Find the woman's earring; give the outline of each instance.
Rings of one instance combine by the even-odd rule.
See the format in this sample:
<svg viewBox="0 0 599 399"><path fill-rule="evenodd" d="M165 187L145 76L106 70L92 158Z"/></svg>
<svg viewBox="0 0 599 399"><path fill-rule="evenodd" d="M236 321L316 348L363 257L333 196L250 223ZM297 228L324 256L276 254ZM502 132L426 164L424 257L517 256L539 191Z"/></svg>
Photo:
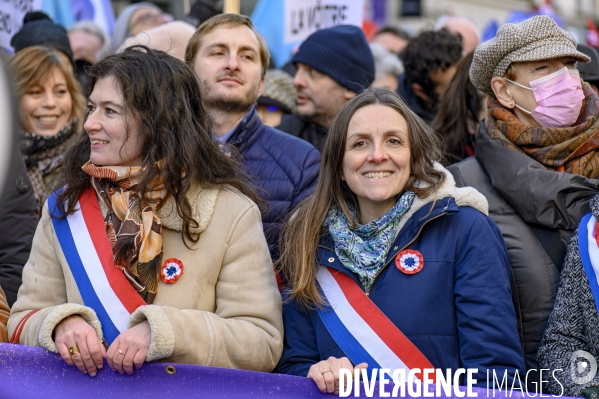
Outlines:
<svg viewBox="0 0 599 399"><path fill-rule="evenodd" d="M512 102L514 101L510 102L509 106L512 107L514 106L514 102Z"/></svg>

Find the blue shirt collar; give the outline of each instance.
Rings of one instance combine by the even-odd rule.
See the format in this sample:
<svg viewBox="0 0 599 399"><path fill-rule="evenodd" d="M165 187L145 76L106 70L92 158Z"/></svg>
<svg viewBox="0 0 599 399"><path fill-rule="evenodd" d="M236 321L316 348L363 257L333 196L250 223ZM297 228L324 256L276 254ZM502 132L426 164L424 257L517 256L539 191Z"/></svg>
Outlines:
<svg viewBox="0 0 599 399"><path fill-rule="evenodd" d="M215 140L221 143L226 143L228 140L233 134L237 129L239 126L244 125L247 121L250 114L253 109L253 107L250 108L250 109L245 115L238 125L237 125L229 131L223 135L219 137L214 137Z"/></svg>

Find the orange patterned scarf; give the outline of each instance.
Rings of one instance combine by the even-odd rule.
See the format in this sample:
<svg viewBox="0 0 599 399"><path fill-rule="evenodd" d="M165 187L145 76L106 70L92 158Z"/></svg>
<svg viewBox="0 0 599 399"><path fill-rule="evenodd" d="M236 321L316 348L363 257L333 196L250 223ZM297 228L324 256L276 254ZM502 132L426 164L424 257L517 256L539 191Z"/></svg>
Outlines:
<svg viewBox="0 0 599 399"><path fill-rule="evenodd" d="M139 197L136 189L143 170L142 167L98 167L88 161L82 168L91 178L91 182L98 196L109 210L105 218L105 229L112 247L115 265L122 270L132 285L148 303L152 303L156 292L162 253L162 226L154 208L166 195L163 182L156 182L149 194L150 199L157 201L149 203Z"/></svg>
<svg viewBox="0 0 599 399"><path fill-rule="evenodd" d="M583 83L583 91L585 95L582 110L575 125L567 128L554 128L532 127L521 122L509 109L505 108L495 99L491 100L489 104L489 114L484 122L491 137L499 142L504 146L527 155L539 162L548 169L582 175L588 178L597 178L599 174L599 98L587 83Z"/></svg>

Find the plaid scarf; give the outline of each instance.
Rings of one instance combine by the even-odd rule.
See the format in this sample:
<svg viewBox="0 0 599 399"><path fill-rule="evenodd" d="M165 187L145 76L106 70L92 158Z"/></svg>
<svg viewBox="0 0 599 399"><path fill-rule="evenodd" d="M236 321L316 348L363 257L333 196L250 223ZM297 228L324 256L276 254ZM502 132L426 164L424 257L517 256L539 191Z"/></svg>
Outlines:
<svg viewBox="0 0 599 399"><path fill-rule="evenodd" d="M157 290L160 263L162 259L162 226L155 207L166 195L163 182L159 181L154 184L149 194L151 204L140 198L137 191L137 186L143 171L143 167L125 167L121 166L105 167L98 167L88 161L82 168L91 178L91 183L97 194L108 210L105 220L105 230L112 247L115 266L121 269L132 285L147 303L152 303Z"/></svg>
<svg viewBox="0 0 599 399"><path fill-rule="evenodd" d="M77 120L73 119L64 126L56 135L50 136L46 136L19 130L18 134L19 146L24 159L29 177L32 183L33 192L38 206L38 215L40 215L43 206L49 194L55 191L58 187L60 173L59 172L64 162L64 154L67 149L77 138L76 130ZM54 178L48 178L51 174L55 174Z"/></svg>
<svg viewBox="0 0 599 399"><path fill-rule="evenodd" d="M587 83L583 82L584 97L582 110L574 126L562 128L553 128L535 127L522 123L509 109L505 108L496 100L491 100L488 107L490 112L484 122L491 137L499 142L504 146L529 156L539 162L548 169L582 175L588 178L599 178L599 98Z"/></svg>

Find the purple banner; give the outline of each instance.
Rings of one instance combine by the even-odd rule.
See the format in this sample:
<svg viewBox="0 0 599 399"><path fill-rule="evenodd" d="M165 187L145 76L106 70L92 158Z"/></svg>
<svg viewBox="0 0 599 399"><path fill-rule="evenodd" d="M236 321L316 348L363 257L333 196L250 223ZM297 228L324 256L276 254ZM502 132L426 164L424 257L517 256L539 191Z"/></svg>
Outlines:
<svg viewBox="0 0 599 399"><path fill-rule="evenodd" d="M98 399L103 398L122 399L215 398L230 398L234 399L271 397L278 398L335 398L335 395L320 393L313 381L305 378L276 374L158 362L147 363L132 375L121 375L110 370L107 365L93 378L82 374L74 367L69 366L56 354L48 352L42 348L0 343L0 398L5 399L17 398L21 399L72 398ZM472 388L478 398L493 397L500 399L523 397L518 390L510 395L509 391L495 392L481 388ZM360 389L360 396L355 396L353 391L348 397L379 398L379 383L370 395L366 395L364 387ZM388 394L392 393L393 383L385 389ZM438 396L445 398L456 398L455 394L451 396ZM462 386L462 392L466 393L466 388Z"/></svg>

